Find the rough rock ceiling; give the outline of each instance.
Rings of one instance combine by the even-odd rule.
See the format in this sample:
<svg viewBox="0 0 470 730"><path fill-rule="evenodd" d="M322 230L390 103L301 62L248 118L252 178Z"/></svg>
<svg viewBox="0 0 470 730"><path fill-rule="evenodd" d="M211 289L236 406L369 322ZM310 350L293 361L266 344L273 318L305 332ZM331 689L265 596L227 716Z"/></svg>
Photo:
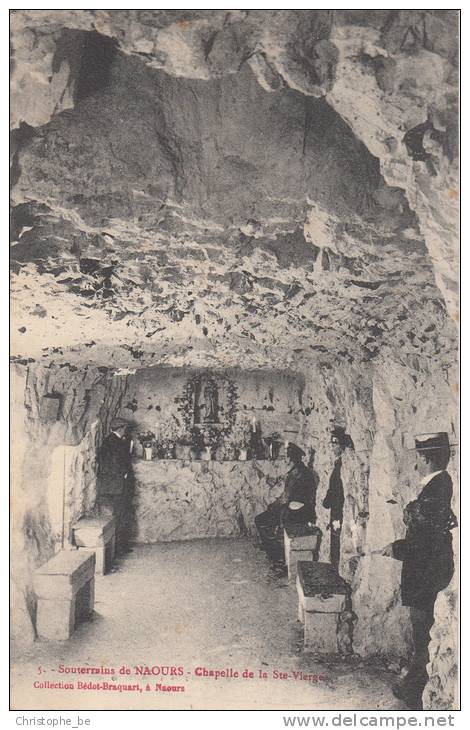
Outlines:
<svg viewBox="0 0 470 730"><path fill-rule="evenodd" d="M92 362L118 368L157 364L304 367L314 359L348 358L360 362L391 354L405 361L417 357L451 363L456 336L447 309L454 317L456 272L455 213L456 146L455 131L455 14L450 11L337 11L166 11L14 11L12 17L13 76L12 241L12 298L15 320L12 353L19 360Z"/></svg>

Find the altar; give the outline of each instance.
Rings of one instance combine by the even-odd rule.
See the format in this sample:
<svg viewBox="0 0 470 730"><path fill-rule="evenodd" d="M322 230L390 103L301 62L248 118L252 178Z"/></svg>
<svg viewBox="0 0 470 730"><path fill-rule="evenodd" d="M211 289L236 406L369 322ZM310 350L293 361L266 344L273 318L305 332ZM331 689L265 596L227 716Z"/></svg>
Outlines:
<svg viewBox="0 0 470 730"><path fill-rule="evenodd" d="M261 512L281 494L289 467L285 449L286 441L299 437L299 410L302 406L303 379L295 373L274 371L215 371L178 368L148 368L128 377L126 397L119 413L132 424L134 488L133 513L130 517L132 540L138 544L215 537L236 537L255 533L254 517Z"/></svg>
<svg viewBox="0 0 470 730"><path fill-rule="evenodd" d="M134 543L144 543L214 537L233 537L255 533L254 516L259 513L283 491L284 481L288 466L285 460L216 461L199 461L168 459L148 461L141 459L134 461L135 486L134 505Z"/></svg>

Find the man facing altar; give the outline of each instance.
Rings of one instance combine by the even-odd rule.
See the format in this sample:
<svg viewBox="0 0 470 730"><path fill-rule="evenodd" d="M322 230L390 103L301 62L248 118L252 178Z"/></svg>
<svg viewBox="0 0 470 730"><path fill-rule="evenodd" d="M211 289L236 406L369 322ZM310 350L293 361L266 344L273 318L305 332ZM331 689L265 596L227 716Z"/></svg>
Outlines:
<svg viewBox="0 0 470 730"><path fill-rule="evenodd" d="M129 517L131 501L132 480L131 449L132 444L127 437L129 423L122 418L114 418L110 425L111 431L102 443L99 455L99 472L97 505L99 513L113 515L115 519L116 539L116 550L118 554L126 551L128 540Z"/></svg>

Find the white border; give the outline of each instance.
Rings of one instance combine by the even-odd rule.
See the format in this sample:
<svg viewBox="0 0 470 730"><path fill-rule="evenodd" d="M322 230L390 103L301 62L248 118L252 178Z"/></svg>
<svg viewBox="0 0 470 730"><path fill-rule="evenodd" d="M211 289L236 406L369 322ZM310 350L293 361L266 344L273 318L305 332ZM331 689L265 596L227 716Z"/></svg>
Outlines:
<svg viewBox="0 0 470 730"><path fill-rule="evenodd" d="M310 713L279 711L238 711L186 712L182 711L140 712L125 711L115 712L49 712L33 713L8 710L8 604L7 597L8 575L8 472L5 468L3 483L3 503L0 512L2 542L0 548L4 567L2 599L0 603L1 638L0 689L0 717L7 727L18 728L17 717L71 717L74 725L78 714L91 719L91 728L127 729L131 725L154 730L158 727L185 728L190 726L207 730L236 730L240 727L259 730L274 730L285 727L281 717L288 715L305 716ZM420 722L424 716L451 717L455 728L469 727L470 721L470 698L463 688L468 675L466 670L470 643L467 617L470 609L468 600L470 579L466 577L470 572L466 559L469 554L470 531L466 526L469 513L470 487L469 451L465 449L466 426L470 409L470 388L466 386L467 344L465 325L470 309L466 283L470 278L470 244L466 241L470 230L470 203L465 206L465 198L462 205L462 301L461 312L463 325L462 330L462 464L461 482L462 486L462 550L461 555L462 577L462 685L462 712L387 713L403 716L416 716ZM5 133L1 140L2 161L1 192L2 230L6 237L0 249L0 268L4 283L0 290L0 398L0 413L4 414L0 422L0 443L6 451L1 463L7 464L8 430L6 415L8 411L8 291L7 287L8 255L7 233L8 217L8 144L6 131L8 127L8 10L26 8L39 9L125 9L126 5L118 2L94 4L80 2L70 3L13 3L1 13L1 36L5 50L4 63L0 65L0 74L3 104L5 111ZM468 119L467 108L466 81L470 67L470 22L464 9L461 16L461 33L462 57L461 76L464 81L462 91L462 120ZM464 122L462 124L462 179L465 192L465 173L468 154ZM363 3L347 6L353 9L395 9L387 5ZM362 718L372 718L385 713L363 712L356 711L357 727ZM442 8L442 3L413 3L416 9ZM252 7L264 9L282 8L281 4L260 2ZM322 713L330 720L339 713L333 711ZM148 3L138 3L138 8L151 9ZM186 3L185 8L198 8L195 3ZM344 8L344 4L327 7L333 9ZM308 4L298 4L301 9L309 8ZM165 8L176 8L171 3ZM251 8L245 3L241 8ZM227 8L235 9L231 3ZM355 713L341 713L351 716Z"/></svg>

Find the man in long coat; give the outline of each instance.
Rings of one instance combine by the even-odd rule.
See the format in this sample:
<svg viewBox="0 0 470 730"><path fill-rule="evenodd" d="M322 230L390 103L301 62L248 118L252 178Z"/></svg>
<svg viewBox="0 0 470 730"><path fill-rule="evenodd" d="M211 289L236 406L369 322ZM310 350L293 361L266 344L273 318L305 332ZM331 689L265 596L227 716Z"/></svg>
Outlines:
<svg viewBox="0 0 470 730"><path fill-rule="evenodd" d="M99 479L98 504L99 512L103 514L107 513L113 515L115 519L116 539L116 550L118 554L126 551L128 538L130 502L131 498L131 462L130 443L126 436L128 428L128 424L124 419L116 418L110 424L111 432L103 441L99 455Z"/></svg>
<svg viewBox="0 0 470 730"><path fill-rule="evenodd" d="M426 667L429 657L430 630L434 622L434 604L438 593L448 585L452 577L454 568L451 530L458 524L451 508L452 490L452 481L446 469L450 458L450 447L447 433L425 434L415 437L419 473L422 478L420 484L422 488L416 500L409 503L405 509L404 520L407 529L404 539L397 540L383 549L383 555L402 561L401 587L402 605L410 607L410 614L414 651L411 665L405 678L400 684L393 687L394 694L406 703L410 709L422 709L422 693L428 679Z"/></svg>
<svg viewBox="0 0 470 730"><path fill-rule="evenodd" d="M341 529L343 520L344 494L343 484L341 476L342 460L342 455L345 448L349 446L353 446L351 438L342 427L335 427L331 434L331 440L332 448L335 458L334 466L330 477L328 490L323 501L323 507L330 510L330 520L327 527L330 531L330 563L338 570L340 559L341 535Z"/></svg>
<svg viewBox="0 0 470 730"><path fill-rule="evenodd" d="M284 558L284 551L282 542L279 538L279 528L286 524L299 524L316 523L316 493L317 485L313 471L303 463L304 451L295 444L290 442L287 448L287 457L291 465L290 469L286 477L284 492L281 496L268 506L267 510L255 517L255 524L263 546L272 562L282 562Z"/></svg>

